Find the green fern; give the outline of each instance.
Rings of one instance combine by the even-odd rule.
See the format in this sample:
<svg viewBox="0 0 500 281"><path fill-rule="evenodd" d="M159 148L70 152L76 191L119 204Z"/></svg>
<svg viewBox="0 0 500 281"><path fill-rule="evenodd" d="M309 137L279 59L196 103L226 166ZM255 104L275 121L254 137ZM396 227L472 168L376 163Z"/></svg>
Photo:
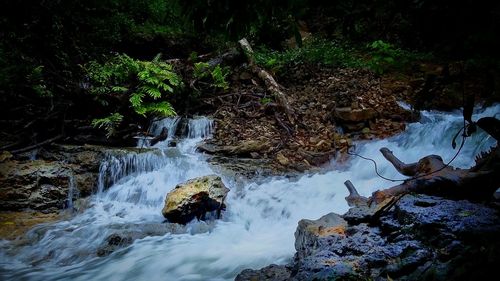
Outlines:
<svg viewBox="0 0 500 281"><path fill-rule="evenodd" d="M142 105L143 100L144 96L144 93L140 92L138 92L133 94L132 94L129 99L130 102L133 108L136 108Z"/></svg>
<svg viewBox="0 0 500 281"><path fill-rule="evenodd" d="M115 132L116 128L121 122L123 120L123 116L118 113L114 113L109 116L104 118L98 119L94 119L91 123L93 127L97 127L98 128L103 129L106 131L106 135L108 138L112 136Z"/></svg>
<svg viewBox="0 0 500 281"><path fill-rule="evenodd" d="M219 64L211 71L211 76L214 82L213 84L215 87L220 88L224 90L228 90L229 89L229 85L227 81L226 80L227 74L228 76L229 71L226 69L221 68Z"/></svg>
<svg viewBox="0 0 500 281"><path fill-rule="evenodd" d="M193 73L194 77L198 79L207 79L211 86L215 88L219 88L225 91L229 89L229 84L226 80L226 78L229 73L229 69L225 66L224 68L219 65L217 65L211 69L209 64L204 62L199 62L194 64L194 68Z"/></svg>
<svg viewBox="0 0 500 281"><path fill-rule="evenodd" d="M194 70L193 74L195 78L200 79L204 78L209 76L209 72L207 71L209 68L209 64L205 62L199 62L194 64Z"/></svg>
<svg viewBox="0 0 500 281"><path fill-rule="evenodd" d="M151 116L171 116L176 114L170 103L166 100L168 95L174 93L178 88L182 87L182 79L173 71L173 67L168 63L161 61L161 56L157 55L152 61L141 61L133 59L126 55L122 54L113 57L103 64L93 61L89 63L85 66L85 70L89 78L91 86L89 92L94 95L99 102L104 105L110 104L113 99L121 95L127 95L130 107L133 111L140 116L146 117ZM117 118L117 115L114 114L108 117L100 119L95 119L92 123L93 126L106 129L108 133L114 131L109 128L119 126L123 118ZM114 110L124 111L125 109L115 109Z"/></svg>

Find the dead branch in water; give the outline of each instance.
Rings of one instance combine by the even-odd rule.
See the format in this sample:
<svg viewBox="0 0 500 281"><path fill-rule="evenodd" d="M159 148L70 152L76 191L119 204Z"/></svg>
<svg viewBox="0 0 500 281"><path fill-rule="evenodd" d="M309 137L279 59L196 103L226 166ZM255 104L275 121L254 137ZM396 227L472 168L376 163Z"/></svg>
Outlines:
<svg viewBox="0 0 500 281"><path fill-rule="evenodd" d="M370 198L361 197L350 180L344 183L351 194L345 198L349 206L357 208L358 214L363 213L368 217L376 217L394 205L404 194L411 193L424 194L434 196L439 196L452 199L486 200L491 199L493 194L500 185L500 151L497 147L492 148L490 152L481 153L481 157L476 159L476 165L468 169L459 169L444 163L441 157L437 155L429 155L422 158L417 162L408 164L401 161L386 147L380 149L382 154L396 169L400 173L410 177L402 183L386 189L375 191ZM479 120L476 124L498 141L500 125L500 121L496 118L486 117Z"/></svg>

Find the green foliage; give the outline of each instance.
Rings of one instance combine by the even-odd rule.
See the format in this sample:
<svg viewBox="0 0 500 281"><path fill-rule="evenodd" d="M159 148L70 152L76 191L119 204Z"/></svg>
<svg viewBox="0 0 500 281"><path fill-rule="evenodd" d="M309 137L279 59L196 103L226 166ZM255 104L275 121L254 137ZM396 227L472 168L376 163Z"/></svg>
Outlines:
<svg viewBox="0 0 500 281"><path fill-rule="evenodd" d="M213 80L213 83L214 87L222 89L225 91L229 89L229 85L227 81L226 82L226 78L229 73L229 68L223 68L219 65L218 65L213 68L211 72L211 76Z"/></svg>
<svg viewBox="0 0 500 281"><path fill-rule="evenodd" d="M79 82L82 73L78 65L97 58L103 54L118 50L130 52L132 48L151 45L152 41L176 38L192 33L191 21L183 15L179 0L137 0L41 1L29 1L3 0L0 19L0 42L0 89L15 97L20 92L33 94L37 97L56 96L77 92L79 88ZM147 52L159 52L152 48Z"/></svg>
<svg viewBox="0 0 500 281"><path fill-rule="evenodd" d="M371 69L378 74L382 74L392 69L403 70L410 65L413 61L425 59L429 59L431 55L420 53L412 52L398 48L390 43L380 40L376 40L367 45L371 56L370 60L367 62L367 66Z"/></svg>
<svg viewBox="0 0 500 281"><path fill-rule="evenodd" d="M221 89L225 91L229 89L229 84L226 79L230 71L228 67L222 67L219 65L217 65L211 69L209 64L205 62L199 62L194 64L193 76L198 79L207 79L212 87Z"/></svg>
<svg viewBox="0 0 500 281"><path fill-rule="evenodd" d="M353 49L335 42L318 39L313 39L305 42L302 48L288 49L284 51L273 51L263 47L256 50L255 55L256 63L275 72L278 72L290 65L306 63L330 66L357 67L362 65L362 61L358 57Z"/></svg>
<svg viewBox="0 0 500 281"><path fill-rule="evenodd" d="M274 100L269 97L263 97L265 98L261 98L260 103L264 105L265 105L273 101Z"/></svg>
<svg viewBox="0 0 500 281"><path fill-rule="evenodd" d="M44 66L43 65L39 65L39 66L34 67L31 72L27 75L26 80L27 84L31 86L31 88L38 96L43 97L52 97L53 93L49 90L44 79L43 74L43 70Z"/></svg>
<svg viewBox="0 0 500 281"><path fill-rule="evenodd" d="M123 119L123 115L122 115L118 113L114 113L109 116L104 118L98 119L94 119L91 124L93 126L98 128L103 129L106 131L106 135L108 138L112 136L115 132L116 129Z"/></svg>
<svg viewBox="0 0 500 281"><path fill-rule="evenodd" d="M210 65L208 63L204 62L199 62L194 64L193 76L198 79L201 79L209 76L210 72L209 67L210 69Z"/></svg>
<svg viewBox="0 0 500 281"><path fill-rule="evenodd" d="M124 54L114 56L103 64L93 61L86 65L85 69L90 81L90 87L89 92L94 95L101 104L108 105L115 99L128 99L130 107L137 114L144 117L149 115L160 116L171 116L176 114L170 103L164 99L169 95L182 86L182 82L180 78L173 70L172 66L160 60L159 54L151 61L142 61L136 60ZM118 126L122 119L114 119L109 122L108 118L104 118L99 122L92 122L96 126Z"/></svg>
<svg viewBox="0 0 500 281"><path fill-rule="evenodd" d="M385 42L381 40L377 40L367 45L371 52L371 59L368 64L371 69L377 74L381 74L388 70L391 67L395 66L401 50L395 48L392 44Z"/></svg>

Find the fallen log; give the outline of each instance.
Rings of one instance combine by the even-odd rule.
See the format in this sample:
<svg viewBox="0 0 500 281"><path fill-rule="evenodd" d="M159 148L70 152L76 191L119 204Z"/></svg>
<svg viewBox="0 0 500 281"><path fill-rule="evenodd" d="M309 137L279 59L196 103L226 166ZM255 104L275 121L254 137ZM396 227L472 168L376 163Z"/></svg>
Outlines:
<svg viewBox="0 0 500 281"><path fill-rule="evenodd" d="M275 97L278 104L282 109L288 120L291 124L295 124L295 116L294 112L289 104L288 100L286 96L280 89L280 87L272 75L265 70L260 67L255 63L254 52L250 44L246 38L244 38L238 41L241 47L249 62L250 67L253 73L257 75L264 83L270 93Z"/></svg>
<svg viewBox="0 0 500 281"><path fill-rule="evenodd" d="M382 154L396 169L400 173L410 177L402 183L383 190L375 191L369 199L359 195L351 181L344 182L350 194L346 200L351 208L345 217L353 219L373 219L392 206L402 196L408 193L416 193L443 197L451 199L486 200L492 199L494 193L500 186L500 151L496 145L490 151L482 153L476 160L476 165L468 169L459 169L444 163L441 157L437 155L429 155L422 158L417 162L408 164L403 162L394 155L392 151L385 147L380 149ZM500 121L494 118L488 117L479 120L476 124L498 141L499 135Z"/></svg>

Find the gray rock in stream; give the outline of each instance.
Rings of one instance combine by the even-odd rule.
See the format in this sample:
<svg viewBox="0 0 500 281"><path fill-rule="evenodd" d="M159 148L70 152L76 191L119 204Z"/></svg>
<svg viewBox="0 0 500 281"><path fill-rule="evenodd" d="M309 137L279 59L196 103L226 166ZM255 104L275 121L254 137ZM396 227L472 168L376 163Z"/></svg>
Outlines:
<svg viewBox="0 0 500 281"><path fill-rule="evenodd" d="M290 279L291 273L291 269L285 266L282 266L273 264L259 270L255 270L247 269L243 271L236 277L235 281L254 280L264 280L281 281L285 281Z"/></svg>
<svg viewBox="0 0 500 281"><path fill-rule="evenodd" d="M168 233L177 234L186 233L187 229L184 225L169 223L147 223L143 224L131 224L110 226L112 234L108 235L104 241L97 250L96 254L99 256L106 256L122 248L124 248L132 244L136 240L152 236L162 236ZM203 232L208 231L209 227L208 225L207 228L199 231L200 233Z"/></svg>
<svg viewBox="0 0 500 281"><path fill-rule="evenodd" d="M269 274L269 267L258 270L245 270L235 279L240 281L245 280L386 280L390 277L394 280L491 280L491 276L495 276L500 258L500 216L497 208L467 201L456 201L422 195L405 195L388 211L370 224L355 220L345 220L342 216L331 213L317 220L301 220L295 233L296 239L295 247L297 251L293 262L273 271L291 269L288 278L274 278L278 275Z"/></svg>

